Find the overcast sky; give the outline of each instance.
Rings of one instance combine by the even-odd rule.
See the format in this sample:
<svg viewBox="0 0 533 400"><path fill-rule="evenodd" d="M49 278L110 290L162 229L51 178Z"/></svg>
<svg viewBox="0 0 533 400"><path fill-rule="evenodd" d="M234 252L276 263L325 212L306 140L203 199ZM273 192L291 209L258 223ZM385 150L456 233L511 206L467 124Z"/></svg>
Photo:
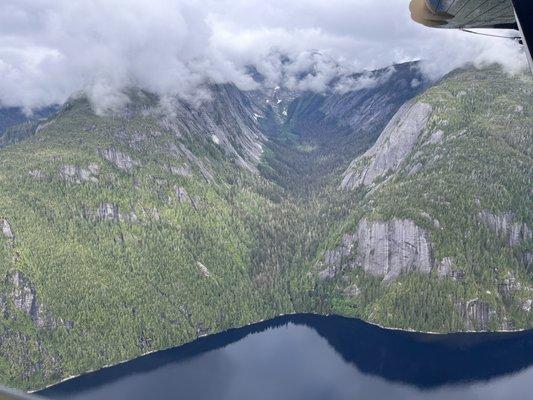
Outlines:
<svg viewBox="0 0 533 400"><path fill-rule="evenodd" d="M208 82L233 82L243 89L252 89L255 83L246 73L246 65L253 65L267 77L267 84L322 90L334 75L387 66L394 63L420 59L425 60L424 71L433 79L469 61L480 65L496 62L504 64L512 73L527 66L519 45L510 40L487 38L456 31L437 30L419 26L410 20L407 0L54 0L0 0L0 104L4 106L21 106L28 109L63 102L74 92L82 90L98 105L105 108L123 100L123 88L136 86L159 94L193 99L199 95ZM301 84L295 77L313 65L318 73ZM280 64L281 53L292 60L286 65Z"/></svg>

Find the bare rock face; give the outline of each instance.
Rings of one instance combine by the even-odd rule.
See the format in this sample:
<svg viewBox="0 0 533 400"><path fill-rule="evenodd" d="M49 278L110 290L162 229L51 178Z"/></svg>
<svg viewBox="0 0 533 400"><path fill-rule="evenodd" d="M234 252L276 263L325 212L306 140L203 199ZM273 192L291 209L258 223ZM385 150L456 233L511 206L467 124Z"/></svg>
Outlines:
<svg viewBox="0 0 533 400"><path fill-rule="evenodd" d="M461 304L460 308L461 314L465 322L467 330L485 331L489 330L489 325L492 318L495 314L495 312L490 306L487 302L477 299L473 299Z"/></svg>
<svg viewBox="0 0 533 400"><path fill-rule="evenodd" d="M510 300L513 296L515 292L521 290L522 286L513 273L509 273L507 277L503 281L498 284L498 290L500 294L504 300Z"/></svg>
<svg viewBox="0 0 533 400"><path fill-rule="evenodd" d="M441 143L443 139L444 133L442 130L438 130L434 132L433 132L430 137L426 143L427 144L436 144Z"/></svg>
<svg viewBox="0 0 533 400"><path fill-rule="evenodd" d="M452 258L450 257L446 257L441 260L441 261L437 266L437 275L442 278L447 277L452 275L453 267L454 263Z"/></svg>
<svg viewBox="0 0 533 400"><path fill-rule="evenodd" d="M406 219L395 219L386 222L378 221L369 221L365 218L359 223L357 231L357 257L355 263L363 268L365 272L377 276L383 277L386 281L394 279L404 272L415 271L422 273L430 273L433 263L428 232L417 226L413 221Z"/></svg>
<svg viewBox="0 0 533 400"><path fill-rule="evenodd" d="M318 273L318 275L319 279L323 280L327 280L332 279L337 275L340 270L340 268L336 268L335 266L329 266Z"/></svg>
<svg viewBox="0 0 533 400"><path fill-rule="evenodd" d="M455 268L455 263L453 258L449 257L444 257L437 265L436 263L436 268L437 274L439 278L446 278L448 277L455 281L460 281L464 279L465 275L464 271L460 269Z"/></svg>
<svg viewBox="0 0 533 400"><path fill-rule="evenodd" d="M44 173L40 170L36 169L34 170L30 170L27 175L35 179L40 180L44 179L45 177Z"/></svg>
<svg viewBox="0 0 533 400"><path fill-rule="evenodd" d="M179 145L179 150L187 159L191 163L195 164L199 168L200 172L204 178L208 182L212 182L214 178L212 171L208 168L204 162L193 154L186 146L181 143Z"/></svg>
<svg viewBox="0 0 533 400"><path fill-rule="evenodd" d="M531 240L533 237L533 233L526 223L514 222L515 217L513 213L509 212L501 214L494 214L487 210L483 210L478 216L479 220L485 224L490 229L500 236L507 240L508 244L511 246L516 246L525 241Z"/></svg>
<svg viewBox="0 0 533 400"><path fill-rule="evenodd" d="M524 264L528 270L533 270L533 252L525 252L522 256L522 260Z"/></svg>
<svg viewBox="0 0 533 400"><path fill-rule="evenodd" d="M361 289L355 284L352 284L345 288L343 292L346 296L350 298L354 298L358 297L361 293Z"/></svg>
<svg viewBox="0 0 533 400"><path fill-rule="evenodd" d="M3 219L2 222L2 233L5 237L10 239L14 239L14 235L10 225L8 221L5 219Z"/></svg>
<svg viewBox="0 0 533 400"><path fill-rule="evenodd" d="M119 151L115 148L112 147L101 151L102 157L123 171L130 172L134 167L139 165L139 162L135 160L128 154Z"/></svg>
<svg viewBox="0 0 533 400"><path fill-rule="evenodd" d="M334 277L345 268L356 268L361 267L366 273L381 277L386 281L394 280L403 272L415 271L423 273L430 273L433 265L430 242L428 233L410 220L395 219L388 221L370 221L365 218L361 220L354 235L344 235L341 243L337 248L326 252L322 265L327 266L319 274L320 279L330 279Z"/></svg>
<svg viewBox="0 0 533 400"><path fill-rule="evenodd" d="M120 214L118 205L109 203L102 203L98 208L96 212L97 218L102 221L113 221L118 222L120 219Z"/></svg>
<svg viewBox="0 0 533 400"><path fill-rule="evenodd" d="M175 186L174 188L176 196L181 204L190 203L191 201L189 196L185 189L186 188L184 188L180 186Z"/></svg>
<svg viewBox="0 0 533 400"><path fill-rule="evenodd" d="M6 280L9 289L6 297L7 301L11 301L15 309L22 311L29 316L38 327L48 326L52 324L52 319L44 310L41 304L38 300L36 290L30 281L24 276L22 272L16 270L8 273Z"/></svg>
<svg viewBox="0 0 533 400"><path fill-rule="evenodd" d="M60 179L68 182L75 183L79 184L83 182L91 182L95 183L98 182L98 178L96 176L99 172L99 166L96 164L89 164L88 168L83 168L79 166L69 165L64 165L60 167L59 174Z"/></svg>
<svg viewBox="0 0 533 400"><path fill-rule="evenodd" d="M323 280L332 279L341 271L343 267L353 268L356 266L350 260L353 254L352 252L356 239L356 235L344 235L339 246L335 249L326 251L323 262L322 264L327 266L326 268L319 272L319 278Z"/></svg>
<svg viewBox="0 0 533 400"><path fill-rule="evenodd" d="M258 173L257 166L260 162L263 151L262 143L267 140L257 120L253 117L256 107L249 95L239 90L234 85L228 84L226 85L214 85L210 86L211 98L199 104L191 104L184 101L179 101L172 106L172 113L165 112L157 118L159 124L164 129L172 132L176 138L181 138L186 134L204 139L206 144L214 146L237 165L254 173ZM207 160L202 158L193 156L187 149L184 153L191 165L196 165L206 180L211 181L213 177ZM183 153L183 144L180 143L180 149Z"/></svg>
<svg viewBox="0 0 533 400"><path fill-rule="evenodd" d="M198 269L203 276L206 277L211 277L211 274L207 267L200 262L197 262L196 264Z"/></svg>
<svg viewBox="0 0 533 400"><path fill-rule="evenodd" d="M342 189L354 189L361 186L369 186L378 178L390 172L397 170L413 148L426 127L432 108L429 104L418 102L409 102L400 108L381 134L377 142L365 154L353 161L345 173L341 185Z"/></svg>
<svg viewBox="0 0 533 400"><path fill-rule="evenodd" d="M168 171L174 175L176 175L186 177L190 176L192 172L190 166L186 165L179 166L169 165L168 167Z"/></svg>
<svg viewBox="0 0 533 400"><path fill-rule="evenodd" d="M100 221L116 222L117 223L121 221L134 222L138 220L137 215L132 211L128 213L121 212L118 205L114 203L101 203L98 208L94 211L90 210L89 208L85 208L83 212L84 218L89 220L101 222Z"/></svg>
<svg viewBox="0 0 533 400"><path fill-rule="evenodd" d="M196 196L192 196L187 193L186 189L180 186L176 185L174 186L174 190L176 197L177 197L180 204L188 204L192 205L195 210L198 210L200 203L200 199Z"/></svg>

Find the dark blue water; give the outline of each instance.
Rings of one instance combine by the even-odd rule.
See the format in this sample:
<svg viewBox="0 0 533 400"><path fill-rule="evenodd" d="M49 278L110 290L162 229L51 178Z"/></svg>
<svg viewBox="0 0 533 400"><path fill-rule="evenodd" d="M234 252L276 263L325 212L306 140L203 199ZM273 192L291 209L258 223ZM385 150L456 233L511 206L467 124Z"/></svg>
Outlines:
<svg viewBox="0 0 533 400"><path fill-rule="evenodd" d="M339 317L322 317L310 315L296 315L277 319L207 337L187 345L145 356L127 363L105 369L65 382L39 393L53 399L95 400L180 399L222 400L323 399L377 399L412 400L423 399L454 400L533 399L533 331L508 334L473 334L429 335L387 330L372 326L358 320Z"/></svg>

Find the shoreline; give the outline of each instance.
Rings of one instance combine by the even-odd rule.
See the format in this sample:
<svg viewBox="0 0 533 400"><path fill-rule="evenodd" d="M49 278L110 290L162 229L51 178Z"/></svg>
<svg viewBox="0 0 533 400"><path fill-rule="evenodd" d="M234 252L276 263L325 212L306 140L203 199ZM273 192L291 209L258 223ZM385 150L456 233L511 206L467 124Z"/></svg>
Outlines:
<svg viewBox="0 0 533 400"><path fill-rule="evenodd" d="M290 313L279 314L270 318L262 319L246 324L207 334L200 335L190 341L179 344L152 350L146 352L130 358L114 363L106 364L100 367L85 371L78 374L71 375L51 384L35 389L24 391L29 394L33 394L85 375L109 368L121 365L137 359L151 354L176 348L192 343L200 339L219 334L232 330L237 330L280 318L301 315L307 315L319 317L338 317L356 320L381 329L389 331L438 336L442 336L458 334L509 334L529 331L533 329L502 330L488 331L472 331L474 330L449 332L445 333L432 331L420 331L413 329L407 329L384 326L374 322L370 322L359 318L346 316L338 314L325 314L311 313L294 312Z"/></svg>

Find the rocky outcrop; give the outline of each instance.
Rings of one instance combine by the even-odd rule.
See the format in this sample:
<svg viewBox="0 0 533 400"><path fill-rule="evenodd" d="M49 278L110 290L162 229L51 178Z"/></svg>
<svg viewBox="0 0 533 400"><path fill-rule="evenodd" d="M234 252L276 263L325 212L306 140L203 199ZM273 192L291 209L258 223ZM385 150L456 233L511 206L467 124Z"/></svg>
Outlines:
<svg viewBox="0 0 533 400"><path fill-rule="evenodd" d="M465 278L465 274L463 270L455 268L455 263L453 258L449 257L444 257L440 262L436 264L436 270L438 278L451 278L452 280L459 281L463 280Z"/></svg>
<svg viewBox="0 0 533 400"><path fill-rule="evenodd" d="M377 142L365 153L354 161L345 172L341 185L342 189L354 189L361 186L369 186L377 179L390 172L396 171L412 150L426 127L432 108L429 104L418 102L408 102L400 108L381 134Z"/></svg>
<svg viewBox="0 0 533 400"><path fill-rule="evenodd" d="M525 241L532 240L533 236L533 233L526 223L514 222L515 217L512 212L508 212L500 214L494 214L487 210L483 210L478 216L479 220L487 226L491 230L504 239L505 239L510 246L516 246Z"/></svg>
<svg viewBox="0 0 533 400"><path fill-rule="evenodd" d="M2 226L2 233L5 237L10 239L14 239L14 234L11 228L11 226L9 222L5 219L3 219L1 224Z"/></svg>
<svg viewBox="0 0 533 400"><path fill-rule="evenodd" d="M352 284L348 286L343 290L344 295L348 297L349 298L354 298L358 297L361 293L361 289L355 284Z"/></svg>
<svg viewBox="0 0 533 400"><path fill-rule="evenodd" d="M83 182L91 182L95 183L98 182L98 178L96 177L99 173L99 168L98 164L90 163L87 168L83 168L79 166L71 165L67 164L60 167L59 174L60 179L71 183L75 183L79 184Z"/></svg>
<svg viewBox="0 0 533 400"><path fill-rule="evenodd" d="M186 146L181 143L179 145L179 150L186 158L190 162L194 164L199 168L200 172L204 178L208 182L212 182L214 178L212 171L208 168L204 162L193 154Z"/></svg>
<svg viewBox="0 0 533 400"><path fill-rule="evenodd" d="M327 266L326 268L319 272L319 278L323 280L334 278L342 269L344 267L354 268L355 266L350 258L354 255L353 248L356 241L356 235L349 235L347 234L342 237L340 245L335 249L326 251L324 255L323 265Z"/></svg>
<svg viewBox="0 0 533 400"><path fill-rule="evenodd" d="M116 148L112 147L107 149L100 151L101 156L108 161L114 165L118 168L124 171L129 172L136 166L140 165L138 161L134 160L130 155L119 151Z"/></svg>
<svg viewBox="0 0 533 400"><path fill-rule="evenodd" d="M376 138L400 107L419 93L423 91L429 82L422 74L416 63L404 63L380 70L347 76L333 82L330 89L323 93L315 93L311 91L300 93L296 90L275 89L275 94L267 99L267 103L283 123L288 121L296 133L303 135L311 135L328 136L340 133L349 135L355 132L358 138L365 137ZM263 110L255 118L261 118L268 113ZM410 82L419 82L414 87Z"/></svg>
<svg viewBox="0 0 533 400"><path fill-rule="evenodd" d="M437 275L442 278L443 277L447 277L452 275L453 268L452 268L454 264L453 259L450 257L446 257L441 260L441 261L437 266Z"/></svg>
<svg viewBox="0 0 533 400"><path fill-rule="evenodd" d="M229 159L234 160L235 164L254 173L258 172L257 168L263 152L262 144L266 139L261 130L257 120L253 118L255 107L247 93L241 91L232 84L210 86L211 98L198 105L190 104L184 101L180 101L172 105L172 114L165 110L157 119L159 125L164 129L173 133L176 138L180 139L187 135L203 139L205 144L216 147ZM211 180L208 162L196 156L194 161L187 155L188 161L197 165L206 179Z"/></svg>
<svg viewBox="0 0 533 400"><path fill-rule="evenodd" d="M430 273L433 264L429 236L425 230L417 226L413 221L406 219L395 219L386 222L380 221L370 221L365 218L359 223L356 235L357 239L357 257L354 264L361 266L368 274L382 277L386 280L391 280L397 277L402 273L412 271L423 273Z"/></svg>
<svg viewBox="0 0 533 400"><path fill-rule="evenodd" d="M180 186L175 186L175 188L174 188L176 196L181 204L189 203L191 202L188 194L184 188Z"/></svg>
<svg viewBox="0 0 533 400"><path fill-rule="evenodd" d="M344 235L341 244L335 249L326 252L322 265L327 266L319 273L319 277L323 279L333 278L344 268L362 268L365 272L374 276L383 277L384 281L393 280L403 273L413 271L424 273L430 273L433 265L432 253L428 233L423 229L417 226L413 221L406 219L395 219L388 221L370 221L364 217L359 223L355 235Z"/></svg>
<svg viewBox="0 0 533 400"><path fill-rule="evenodd" d="M196 196L192 196L187 193L186 189L180 186L176 185L175 187L174 185L174 191L177 198L180 204L190 204L194 207L193 208L197 210L199 205L199 200Z"/></svg>
<svg viewBox="0 0 533 400"><path fill-rule="evenodd" d="M23 312L30 317L38 327L53 326L53 320L49 313L45 311L37 296L37 292L31 281L21 272L17 270L8 273L6 280L7 293L3 296L4 300L4 315L9 314L7 304L10 303L15 309Z"/></svg>
<svg viewBox="0 0 533 400"><path fill-rule="evenodd" d="M170 173L174 175L186 177L190 176L192 172L190 166L188 165L175 166L173 165L168 165L167 168Z"/></svg>
<svg viewBox="0 0 533 400"><path fill-rule="evenodd" d="M36 169L34 170L30 170L27 175L35 179L40 180L44 179L45 177L44 173L40 170Z"/></svg>
<svg viewBox="0 0 533 400"><path fill-rule="evenodd" d="M533 270L533 252L527 251L525 252L524 252L522 256L522 260L524 264L528 270Z"/></svg>
<svg viewBox="0 0 533 400"><path fill-rule="evenodd" d="M338 268L334 266L329 266L318 273L318 275L319 279L324 280L333 279L340 271L340 267Z"/></svg>
<svg viewBox="0 0 533 400"><path fill-rule="evenodd" d="M518 280L513 273L508 273L507 277L503 281L498 284L498 290L503 299L507 301L510 301L515 293L520 290L521 290L522 286Z"/></svg>
<svg viewBox="0 0 533 400"><path fill-rule="evenodd" d="M466 329L470 331L489 331L491 319L495 316L495 312L488 303L479 299L472 299L460 305L460 313L465 322Z"/></svg>
<svg viewBox="0 0 533 400"><path fill-rule="evenodd" d="M118 222L120 219L120 214L118 205L110 203L102 203L96 211L96 218L101 221L113 221Z"/></svg>
<svg viewBox="0 0 533 400"><path fill-rule="evenodd" d="M94 211L90 210L89 208L85 207L83 211L83 215L85 219L99 222L101 221L118 222L122 221L129 222L134 222L138 220L137 215L133 211L126 213L121 212L118 205L114 203L101 203L98 208Z"/></svg>
<svg viewBox="0 0 533 400"><path fill-rule="evenodd" d="M211 274L207 267L200 262L198 261L196 264L199 271L204 277L211 277Z"/></svg>

